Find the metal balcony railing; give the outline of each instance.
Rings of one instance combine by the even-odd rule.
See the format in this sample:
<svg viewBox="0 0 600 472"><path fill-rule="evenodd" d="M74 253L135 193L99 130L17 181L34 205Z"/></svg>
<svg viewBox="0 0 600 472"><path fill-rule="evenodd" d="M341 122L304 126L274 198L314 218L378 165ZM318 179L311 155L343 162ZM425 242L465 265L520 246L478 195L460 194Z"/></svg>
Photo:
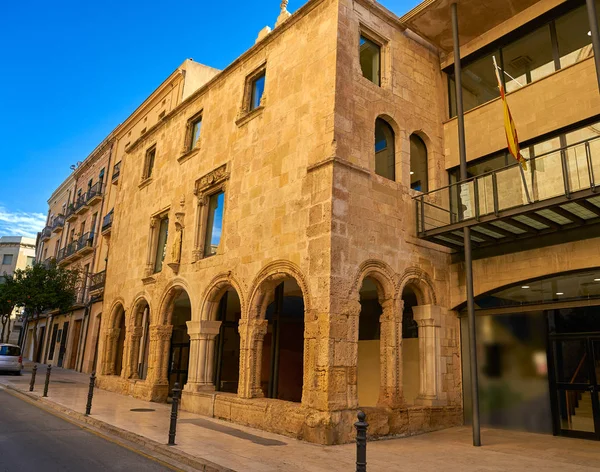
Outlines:
<svg viewBox="0 0 600 472"><path fill-rule="evenodd" d="M101 271L90 276L90 282L89 291L92 292L97 291L103 288L105 284L106 276L106 271Z"/></svg>
<svg viewBox="0 0 600 472"><path fill-rule="evenodd" d="M50 239L52 231L52 230L51 226L45 226L41 233L41 239L44 240Z"/></svg>
<svg viewBox="0 0 600 472"><path fill-rule="evenodd" d="M113 168L112 179L113 181L117 179L119 179L118 178L120 174L121 161L120 161L116 163Z"/></svg>
<svg viewBox="0 0 600 472"><path fill-rule="evenodd" d="M90 201L92 199L97 196L101 196L103 192L103 183L99 181L90 188L85 195L86 199L85 198L86 203Z"/></svg>
<svg viewBox="0 0 600 472"><path fill-rule="evenodd" d="M595 196L600 170L600 138L596 137L537 156L527 161L528 169L523 171L518 163L459 182L415 197L416 205L418 236L457 249L462 248L462 227L472 227L472 241L475 247L497 244L497 242L550 232L594 222L600 217L600 196Z"/></svg>
<svg viewBox="0 0 600 472"><path fill-rule="evenodd" d="M111 209L111 210L108 214L104 216L101 229L102 233L103 233L112 227L114 213L114 209Z"/></svg>
<svg viewBox="0 0 600 472"><path fill-rule="evenodd" d="M88 232L80 236L80 237L77 241L77 247L75 250L76 252L81 250L85 248L89 248L93 246L94 233L92 232Z"/></svg>
<svg viewBox="0 0 600 472"><path fill-rule="evenodd" d="M65 216L61 214L60 214L53 218L51 226L53 231L58 228L62 228L64 226L65 222Z"/></svg>

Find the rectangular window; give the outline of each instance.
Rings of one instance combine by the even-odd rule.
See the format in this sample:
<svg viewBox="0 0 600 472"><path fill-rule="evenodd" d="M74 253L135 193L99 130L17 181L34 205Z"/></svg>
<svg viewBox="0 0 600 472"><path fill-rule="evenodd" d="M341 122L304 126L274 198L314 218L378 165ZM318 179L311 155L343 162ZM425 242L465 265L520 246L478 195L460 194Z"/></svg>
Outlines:
<svg viewBox="0 0 600 472"><path fill-rule="evenodd" d="M197 146L200 136L202 121L202 116L192 123L191 127L191 131L190 150L194 149Z"/></svg>
<svg viewBox="0 0 600 472"><path fill-rule="evenodd" d="M156 146L154 146L149 149L146 152L144 169L143 178L144 180L150 178L152 175L155 159L156 150Z"/></svg>
<svg viewBox="0 0 600 472"><path fill-rule="evenodd" d="M249 111L253 110L259 107L264 93L265 83L265 73L264 69L261 73L252 79L250 84L251 88L251 94Z"/></svg>
<svg viewBox="0 0 600 472"><path fill-rule="evenodd" d="M161 271L166 254L167 243L168 233L168 225L169 221L168 216L164 216L166 217L161 218L159 224L157 242L155 258L154 269L154 273L157 273Z"/></svg>
<svg viewBox="0 0 600 472"><path fill-rule="evenodd" d="M98 213L94 213L94 214L92 217L92 219L90 229L91 234L92 236L95 232L96 226L97 221Z"/></svg>
<svg viewBox="0 0 600 472"><path fill-rule="evenodd" d="M209 200L207 220L204 255L206 257L216 254L221 238L222 230L224 199L224 192L218 192L218 193L211 195Z"/></svg>
<svg viewBox="0 0 600 472"><path fill-rule="evenodd" d="M583 5L556 20L556 30L560 59L560 66L563 68L582 60L593 55L592 43L586 6Z"/></svg>
<svg viewBox="0 0 600 472"><path fill-rule="evenodd" d="M13 261L13 255L11 254L5 254L3 255L2 264L5 265L11 265Z"/></svg>
<svg viewBox="0 0 600 472"><path fill-rule="evenodd" d="M26 267L32 267L34 263L35 259L35 257L31 256L27 256L26 265Z"/></svg>
<svg viewBox="0 0 600 472"><path fill-rule="evenodd" d="M99 174L99 181L101 187L104 179L105 172L105 168L102 168Z"/></svg>
<svg viewBox="0 0 600 472"><path fill-rule="evenodd" d="M360 63L363 76L375 84L379 86L381 85L381 78L380 74L381 66L381 47L371 40L362 35L360 35L359 50Z"/></svg>

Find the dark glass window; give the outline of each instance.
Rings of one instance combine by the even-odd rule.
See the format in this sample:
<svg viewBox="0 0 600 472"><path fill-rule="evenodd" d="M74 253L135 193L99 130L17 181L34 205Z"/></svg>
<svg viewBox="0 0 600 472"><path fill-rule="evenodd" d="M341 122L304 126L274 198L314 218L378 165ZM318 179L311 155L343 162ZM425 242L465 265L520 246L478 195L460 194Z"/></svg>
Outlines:
<svg viewBox="0 0 600 472"><path fill-rule="evenodd" d="M391 180L395 180L395 152L394 145L395 135L390 125L384 120L380 118L377 118L375 126L375 173Z"/></svg>
<svg viewBox="0 0 600 472"><path fill-rule="evenodd" d="M200 137L201 128L202 122L202 118L197 119L192 125L191 140L190 145L190 149L194 149L196 147Z"/></svg>
<svg viewBox="0 0 600 472"><path fill-rule="evenodd" d="M556 33L558 41L561 68L563 68L587 58L593 55L591 36L589 29L589 23L586 6L583 5L556 20Z"/></svg>
<svg viewBox="0 0 600 472"><path fill-rule="evenodd" d="M423 192L428 192L428 170L427 149L425 144L421 138L418 135L414 134L410 136L410 172L411 188Z"/></svg>
<svg viewBox="0 0 600 472"><path fill-rule="evenodd" d="M152 175L154 165L155 161L156 147L154 146L147 150L146 154L144 170L143 178L146 179L150 178Z"/></svg>
<svg viewBox="0 0 600 472"><path fill-rule="evenodd" d="M21 355L21 352L19 347L15 346L10 346L4 345L6 346L0 346L0 356L12 356L16 357Z"/></svg>
<svg viewBox="0 0 600 472"><path fill-rule="evenodd" d="M223 218L224 196L224 192L220 192L211 196L209 201L207 223L205 241L205 256L210 256L216 254L221 239Z"/></svg>
<svg viewBox="0 0 600 472"><path fill-rule="evenodd" d="M156 273L161 271L166 254L167 241L168 235L168 225L169 221L168 217L163 217L160 221L158 232L154 271Z"/></svg>
<svg viewBox="0 0 600 472"><path fill-rule="evenodd" d="M363 76L380 87L381 49L379 45L367 38L361 35L360 37L359 50L360 63Z"/></svg>
<svg viewBox="0 0 600 472"><path fill-rule="evenodd" d="M265 84L265 70L261 73L251 81L251 97L249 110L253 110L260 106L261 100L264 92Z"/></svg>

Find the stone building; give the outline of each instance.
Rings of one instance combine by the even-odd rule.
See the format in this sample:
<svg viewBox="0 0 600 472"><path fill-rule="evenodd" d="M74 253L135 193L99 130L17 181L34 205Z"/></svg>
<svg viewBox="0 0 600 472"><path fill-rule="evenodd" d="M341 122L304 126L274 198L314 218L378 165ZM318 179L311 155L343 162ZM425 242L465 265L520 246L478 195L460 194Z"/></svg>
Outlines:
<svg viewBox="0 0 600 472"><path fill-rule="evenodd" d="M122 168L109 205L115 217L104 243L110 255L98 332L98 386L153 401L165 401L179 383L183 409L323 444L350 442L358 408L366 410L371 436L410 435L471 421L463 230L472 229L482 424L534 431L597 438L600 432L598 315L600 288L597 179L600 102L592 44L597 17L579 0L494 0L483 7L476 0L432 0L399 17L371 0L310 0L291 16L283 6L274 29L262 29L255 45L222 71L216 72L141 133L117 129L117 158ZM529 168L522 172L507 153L494 59L496 57ZM466 136L467 180L460 179L452 10L456 7Z"/></svg>

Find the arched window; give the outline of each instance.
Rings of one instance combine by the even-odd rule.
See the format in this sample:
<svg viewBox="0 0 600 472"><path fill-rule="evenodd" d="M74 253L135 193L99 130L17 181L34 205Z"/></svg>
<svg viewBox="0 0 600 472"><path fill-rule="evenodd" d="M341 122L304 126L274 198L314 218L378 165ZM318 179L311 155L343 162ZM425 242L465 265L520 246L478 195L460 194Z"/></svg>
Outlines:
<svg viewBox="0 0 600 472"><path fill-rule="evenodd" d="M423 192L428 192L428 173L427 150L425 143L418 135L412 134L410 137L410 174L411 188Z"/></svg>
<svg viewBox="0 0 600 472"><path fill-rule="evenodd" d="M394 145L395 137L394 132L389 124L384 120L380 118L377 118L375 126L375 170L376 174L382 176L391 180L395 180L395 150Z"/></svg>

